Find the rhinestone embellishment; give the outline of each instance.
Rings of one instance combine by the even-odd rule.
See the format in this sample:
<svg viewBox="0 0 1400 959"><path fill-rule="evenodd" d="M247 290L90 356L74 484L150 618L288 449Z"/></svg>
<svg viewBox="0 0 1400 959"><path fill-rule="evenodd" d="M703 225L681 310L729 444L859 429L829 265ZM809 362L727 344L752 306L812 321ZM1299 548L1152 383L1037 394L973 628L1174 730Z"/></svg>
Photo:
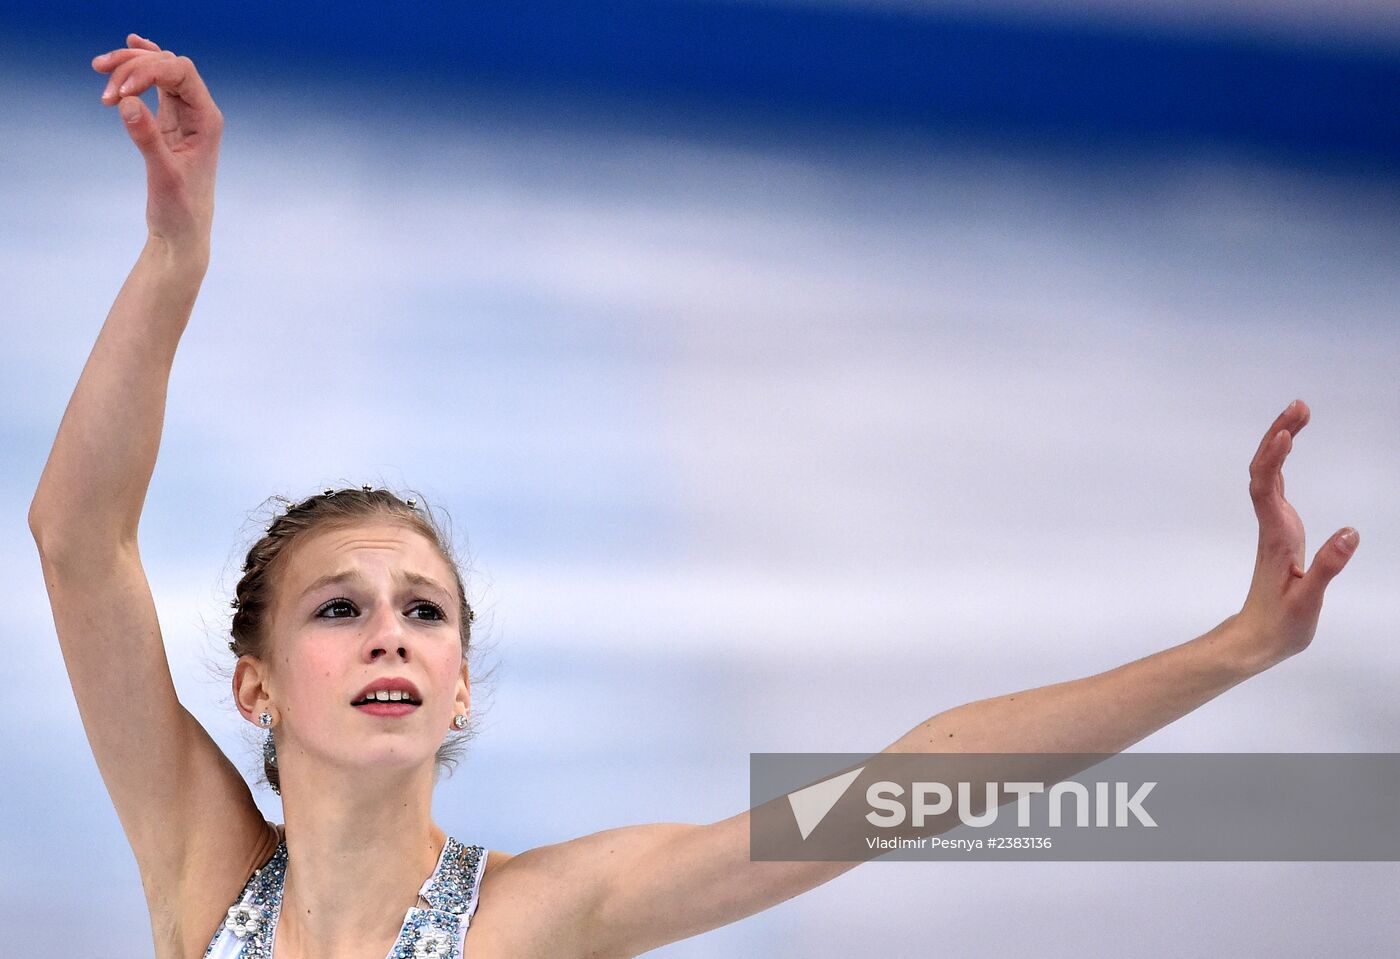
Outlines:
<svg viewBox="0 0 1400 959"><path fill-rule="evenodd" d="M420 932L413 946L413 959L449 959L453 952L453 939L446 930L429 928Z"/></svg>
<svg viewBox="0 0 1400 959"><path fill-rule="evenodd" d="M256 932L262 925L264 918L264 912L255 905L242 903L238 903L230 907L224 925L240 939L246 938L250 934Z"/></svg>

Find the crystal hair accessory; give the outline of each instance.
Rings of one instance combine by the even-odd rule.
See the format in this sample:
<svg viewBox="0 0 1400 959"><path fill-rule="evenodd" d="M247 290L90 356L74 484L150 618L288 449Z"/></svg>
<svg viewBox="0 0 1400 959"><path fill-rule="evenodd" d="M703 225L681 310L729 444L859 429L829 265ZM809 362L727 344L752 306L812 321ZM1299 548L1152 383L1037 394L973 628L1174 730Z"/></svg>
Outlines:
<svg viewBox="0 0 1400 959"><path fill-rule="evenodd" d="M283 516L302 505L276 493L272 498L280 502L285 510ZM327 487L322 489L321 495L327 498L332 498L339 492L345 492L352 491L351 487L339 491L331 487ZM412 511L420 511L415 498L410 498L405 501L405 505ZM375 490L370 484L361 484L359 489L367 494ZM276 519L274 522L264 527L265 532L272 532L276 524ZM248 567L245 562L242 572L247 572Z"/></svg>

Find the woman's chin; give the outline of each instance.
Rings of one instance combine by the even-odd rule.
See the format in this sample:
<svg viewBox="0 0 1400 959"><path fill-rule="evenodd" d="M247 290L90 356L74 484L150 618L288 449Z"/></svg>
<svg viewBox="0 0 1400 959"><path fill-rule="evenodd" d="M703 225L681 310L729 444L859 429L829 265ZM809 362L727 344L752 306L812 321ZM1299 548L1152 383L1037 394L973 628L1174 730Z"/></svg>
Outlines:
<svg viewBox="0 0 1400 959"><path fill-rule="evenodd" d="M437 742L426 742L420 746L401 736L381 743L361 743L347 754L343 752L337 765L354 777L369 782L387 774L399 779L421 772L430 778L436 755Z"/></svg>

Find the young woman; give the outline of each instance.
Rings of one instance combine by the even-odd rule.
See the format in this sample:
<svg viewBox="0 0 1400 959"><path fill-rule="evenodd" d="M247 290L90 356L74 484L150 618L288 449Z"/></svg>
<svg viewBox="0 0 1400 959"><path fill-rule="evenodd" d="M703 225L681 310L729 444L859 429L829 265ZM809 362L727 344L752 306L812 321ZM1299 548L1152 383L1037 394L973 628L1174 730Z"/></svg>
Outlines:
<svg viewBox="0 0 1400 959"><path fill-rule="evenodd" d="M265 821L241 775L176 697L137 543L138 521L157 455L170 368L208 265L222 117L192 62L133 34L125 47L94 58L94 69L111 76L101 101L115 107L148 169L147 242L110 311L66 410L29 514L65 661L89 742L140 868L160 959L458 957L469 944L472 959L627 957L749 916L830 880L854 863L751 861L747 811L710 824L657 823L614 829L514 854L460 843L434 824L431 800L440 751L468 724L472 697L466 659L473 619L452 554L428 514L384 489L329 490L288 507L249 552L238 588L230 647L238 657L232 688L243 717L269 731L268 779L281 792L286 824ZM1260 527L1254 578L1241 610L1197 638L1098 675L980 701L941 712L893 742L885 752L1115 753L1246 679L1305 649L1314 636L1326 587L1356 549L1357 533L1348 527L1326 541L1305 572L1303 528L1284 496L1281 466L1310 411L1295 400L1267 428L1250 465L1250 492ZM154 116L138 96L154 85L160 102Z"/></svg>

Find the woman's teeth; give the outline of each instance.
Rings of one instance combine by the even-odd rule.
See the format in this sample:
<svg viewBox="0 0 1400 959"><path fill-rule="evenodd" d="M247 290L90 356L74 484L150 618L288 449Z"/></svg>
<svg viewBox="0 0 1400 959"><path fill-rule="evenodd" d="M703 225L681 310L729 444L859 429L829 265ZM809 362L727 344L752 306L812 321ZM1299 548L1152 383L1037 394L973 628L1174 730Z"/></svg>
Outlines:
<svg viewBox="0 0 1400 959"><path fill-rule="evenodd" d="M380 691L370 694L351 705L357 705L369 702L407 702L413 704L418 704L409 695L400 691Z"/></svg>

